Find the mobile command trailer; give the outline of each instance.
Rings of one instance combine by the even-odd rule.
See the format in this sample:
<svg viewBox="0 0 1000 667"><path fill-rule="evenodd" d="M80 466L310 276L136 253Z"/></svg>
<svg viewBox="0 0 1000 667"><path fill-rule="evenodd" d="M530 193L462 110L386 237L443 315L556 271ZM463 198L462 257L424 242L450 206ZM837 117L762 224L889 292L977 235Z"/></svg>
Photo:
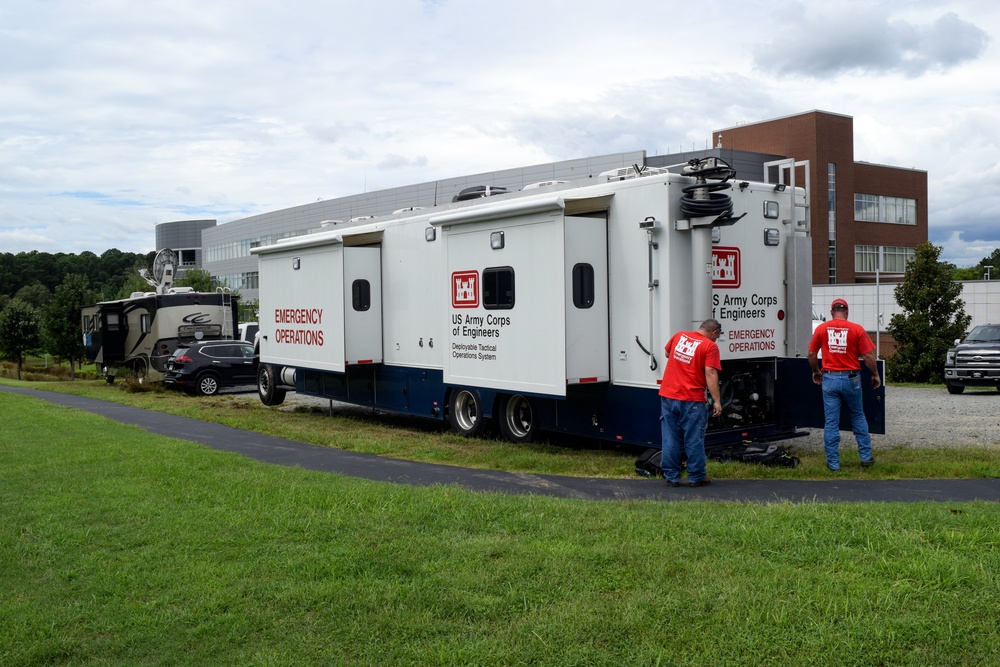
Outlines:
<svg viewBox="0 0 1000 667"><path fill-rule="evenodd" d="M457 433L476 436L493 417L507 440L525 443L547 430L640 445L660 445L658 386L663 372L664 345L675 331L692 329L711 316L722 322L722 417L711 421L708 441L775 440L799 434L797 426L823 426L822 401L806 361L811 322L811 250L803 189L767 183L725 183L732 171L712 159L688 166L686 175L639 167L605 175L597 184L560 184L292 239L250 250L259 256L260 339L259 394L266 405L280 402L289 383L300 393L391 411L448 420ZM867 397L871 432L885 432L880 392Z"/></svg>
<svg viewBox="0 0 1000 667"><path fill-rule="evenodd" d="M175 257L169 249L159 251L155 259L152 278L142 271L143 277L157 290L150 292L134 292L129 298L83 306L80 311L86 359L99 367L108 383L112 383L117 375L127 372L143 380L159 381L163 379L166 362L178 346L197 340L232 339L238 326L237 297L232 296L228 290L204 293L198 292L189 287L171 287Z"/></svg>

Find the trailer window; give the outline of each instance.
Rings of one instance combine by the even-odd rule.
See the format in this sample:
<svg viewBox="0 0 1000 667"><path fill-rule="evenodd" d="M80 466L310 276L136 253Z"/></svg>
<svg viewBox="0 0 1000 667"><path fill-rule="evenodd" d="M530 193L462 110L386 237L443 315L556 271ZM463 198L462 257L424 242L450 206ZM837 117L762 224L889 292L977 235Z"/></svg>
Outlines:
<svg viewBox="0 0 1000 667"><path fill-rule="evenodd" d="M119 314L116 312L107 312L105 318L106 327L108 331L119 331Z"/></svg>
<svg viewBox="0 0 1000 667"><path fill-rule="evenodd" d="M514 284L514 271L512 267L493 267L484 269L482 275L482 281L483 307L487 310L512 309L515 301Z"/></svg>
<svg viewBox="0 0 1000 667"><path fill-rule="evenodd" d="M147 313L140 315L140 328L142 333L149 333L151 330L151 315Z"/></svg>
<svg viewBox="0 0 1000 667"><path fill-rule="evenodd" d="M358 279L353 282L352 287L352 303L354 311L366 311L370 309L371 305L371 289L369 281L362 279Z"/></svg>
<svg viewBox="0 0 1000 667"><path fill-rule="evenodd" d="M578 263L573 267L572 276L573 302L575 307L579 309L588 309L594 305L595 295L595 289L594 270L592 265L584 263Z"/></svg>

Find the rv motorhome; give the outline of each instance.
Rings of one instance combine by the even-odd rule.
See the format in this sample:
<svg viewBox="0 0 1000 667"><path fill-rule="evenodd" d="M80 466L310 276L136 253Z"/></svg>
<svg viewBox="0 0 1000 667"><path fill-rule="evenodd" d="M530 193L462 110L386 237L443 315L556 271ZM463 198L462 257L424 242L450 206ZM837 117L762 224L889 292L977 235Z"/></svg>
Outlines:
<svg viewBox="0 0 1000 667"><path fill-rule="evenodd" d="M822 402L806 361L812 318L808 192L794 183L797 164L790 160L769 165L779 182L733 182L734 170L716 157L679 165L683 172L637 166L604 173L599 179L565 182L461 202L285 240L250 250L259 257L260 313L258 391L264 404L280 403L286 390L446 421L458 434L480 434L488 420L495 420L503 436L513 442L528 442L545 430L643 446L660 444L658 389L665 361L663 347L675 331L696 329L705 318L722 322L722 417L710 421L708 441L771 441L801 434L798 428L823 426ZM883 391L865 387L866 408L872 432L884 432Z"/></svg>
<svg viewBox="0 0 1000 667"><path fill-rule="evenodd" d="M145 270L139 272L156 290L149 292L134 292L129 298L84 306L80 309L86 359L99 367L108 383L112 383L116 377L128 372L142 380L162 381L166 361L178 346L195 340L232 339L238 325L237 299L227 289L209 293L199 293L188 287L172 287L175 256L170 249L157 252L151 277Z"/></svg>

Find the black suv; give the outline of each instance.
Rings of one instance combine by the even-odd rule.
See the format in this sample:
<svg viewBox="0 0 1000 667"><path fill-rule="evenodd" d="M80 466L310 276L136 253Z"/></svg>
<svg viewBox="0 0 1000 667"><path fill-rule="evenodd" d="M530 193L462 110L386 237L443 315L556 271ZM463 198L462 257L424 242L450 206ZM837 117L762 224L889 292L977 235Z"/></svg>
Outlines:
<svg viewBox="0 0 1000 667"><path fill-rule="evenodd" d="M184 389L188 394L212 395L217 394L222 387L256 384L256 375L254 365L254 347L252 343L235 340L216 340L214 341L200 341L177 349L167 362L164 382L166 386Z"/></svg>
<svg viewBox="0 0 1000 667"><path fill-rule="evenodd" d="M974 327L964 339L955 341L955 346L947 351L944 376L948 392L952 394L961 394L967 386L977 386L996 387L1000 391L1000 324L987 324Z"/></svg>

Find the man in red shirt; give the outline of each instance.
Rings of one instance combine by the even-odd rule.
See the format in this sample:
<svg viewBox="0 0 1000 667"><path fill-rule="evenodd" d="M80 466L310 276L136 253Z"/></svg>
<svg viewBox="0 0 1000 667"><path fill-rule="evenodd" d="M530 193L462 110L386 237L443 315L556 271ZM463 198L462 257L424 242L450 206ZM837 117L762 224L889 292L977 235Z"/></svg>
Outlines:
<svg viewBox="0 0 1000 667"><path fill-rule="evenodd" d="M874 345L866 331L861 325L848 321L848 304L843 298L837 298L832 303L830 320L819 325L814 332L809 345L808 357L814 383L822 387L825 419L824 442L828 469L836 473L840 468L839 446L840 442L839 423L841 406L847 406L862 465L866 468L874 463L867 421L863 412L859 356L872 374L872 386L877 389L881 385ZM822 369L820 369L818 354L822 350Z"/></svg>
<svg viewBox="0 0 1000 667"><path fill-rule="evenodd" d="M681 473L680 460L682 447L686 455L689 486L696 487L708 484L712 481L707 477L704 441L708 417L705 393L707 387L714 402L712 416L720 416L722 409L720 397L719 372L721 368L720 354L716 341L722 333L720 322L709 318L701 324L696 332L680 332L675 334L665 346L666 365L660 387L662 448L661 453L661 467L668 484L673 487L679 486Z"/></svg>

